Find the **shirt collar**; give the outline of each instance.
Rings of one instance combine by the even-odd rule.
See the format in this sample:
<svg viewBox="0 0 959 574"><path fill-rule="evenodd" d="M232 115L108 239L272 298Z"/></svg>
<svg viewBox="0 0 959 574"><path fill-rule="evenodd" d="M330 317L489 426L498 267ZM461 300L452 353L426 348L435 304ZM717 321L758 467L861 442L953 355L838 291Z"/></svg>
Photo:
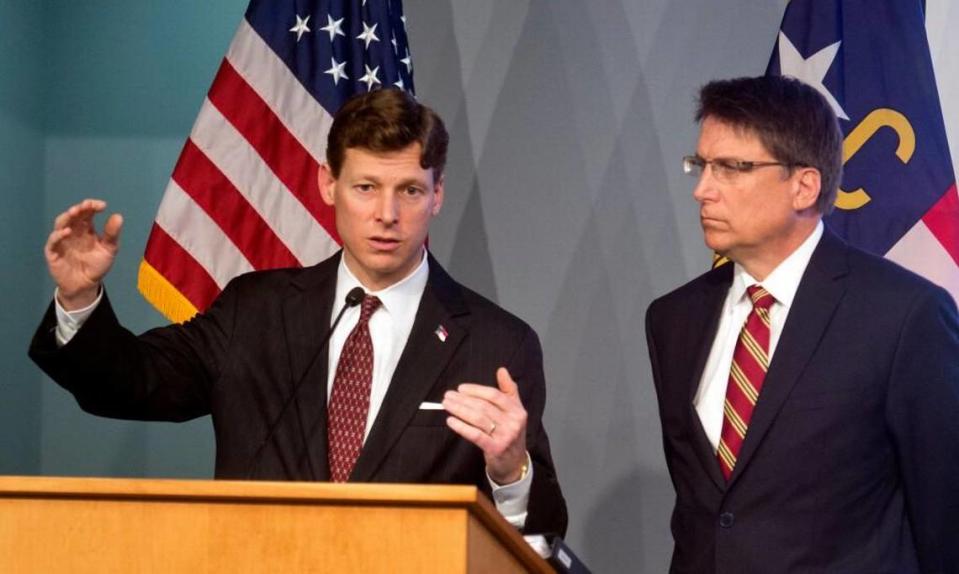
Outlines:
<svg viewBox="0 0 959 574"><path fill-rule="evenodd" d="M734 273L733 282L730 288L734 301L738 302L744 297L748 286L759 283L772 295L777 303L789 308L792 303L803 275L812 255L822 236L824 229L821 219L812 233L804 240L802 244L785 259L770 273L764 281L760 282L755 279L738 264L734 264Z"/></svg>
<svg viewBox="0 0 959 574"><path fill-rule="evenodd" d="M403 279L379 291L370 291L358 280L345 263L345 258L341 257L337 272L337 280L335 302L345 300L346 294L355 287L360 287L369 295L375 295L380 299L382 308L391 315L414 313L418 307L418 303L425 289L429 275L429 269L427 251L424 247L419 265L408 275Z"/></svg>

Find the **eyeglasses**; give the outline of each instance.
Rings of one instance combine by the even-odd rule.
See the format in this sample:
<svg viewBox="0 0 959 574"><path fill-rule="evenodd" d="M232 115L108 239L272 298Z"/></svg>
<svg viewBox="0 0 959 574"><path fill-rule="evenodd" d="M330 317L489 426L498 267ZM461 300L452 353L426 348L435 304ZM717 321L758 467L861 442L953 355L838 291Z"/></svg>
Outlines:
<svg viewBox="0 0 959 574"><path fill-rule="evenodd" d="M750 161L727 158L716 158L709 161L697 155L683 156L683 172L697 178L701 176L707 165L711 166L713 175L717 180L727 183L733 180L741 174L746 174L763 167L779 166L788 168L801 167L806 167L805 164L768 161Z"/></svg>

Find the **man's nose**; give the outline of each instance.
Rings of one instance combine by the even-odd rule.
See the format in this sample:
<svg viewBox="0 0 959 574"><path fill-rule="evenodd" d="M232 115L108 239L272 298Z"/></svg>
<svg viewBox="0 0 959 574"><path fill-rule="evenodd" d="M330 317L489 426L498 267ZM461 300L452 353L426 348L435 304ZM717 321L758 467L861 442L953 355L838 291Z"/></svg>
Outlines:
<svg viewBox="0 0 959 574"><path fill-rule="evenodd" d="M394 192L388 190L380 195L379 201L377 207L377 218L381 221L387 224L391 224L396 222L398 218L398 202Z"/></svg>
<svg viewBox="0 0 959 574"><path fill-rule="evenodd" d="M706 164L698 178L693 191L693 196L696 201L701 203L715 196L716 188L716 182L710 165Z"/></svg>

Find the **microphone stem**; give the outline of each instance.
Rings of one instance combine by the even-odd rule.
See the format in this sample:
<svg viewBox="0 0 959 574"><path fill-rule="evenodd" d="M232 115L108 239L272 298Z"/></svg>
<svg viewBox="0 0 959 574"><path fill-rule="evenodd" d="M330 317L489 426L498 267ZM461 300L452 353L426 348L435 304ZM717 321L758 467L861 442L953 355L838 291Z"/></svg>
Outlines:
<svg viewBox="0 0 959 574"><path fill-rule="evenodd" d="M246 479L251 479L263 450L272 439L278 424L291 404L296 402L296 409L297 421L307 460L307 466L312 481L317 481L316 474L313 464L297 397L299 389L320 353L327 345L331 337L347 309L355 306L363 300L365 292L357 286L348 293L343 304L332 325L326 333L319 346L304 370L300 378L293 387L292 391L285 401L275 419L271 422L267 435L258 447L253 456L248 470L246 474Z"/></svg>

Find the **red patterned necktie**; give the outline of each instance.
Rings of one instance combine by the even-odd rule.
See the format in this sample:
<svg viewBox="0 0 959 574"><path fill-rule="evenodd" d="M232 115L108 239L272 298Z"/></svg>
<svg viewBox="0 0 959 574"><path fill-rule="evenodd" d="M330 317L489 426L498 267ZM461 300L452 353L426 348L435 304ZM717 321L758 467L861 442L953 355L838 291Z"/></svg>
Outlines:
<svg viewBox="0 0 959 574"><path fill-rule="evenodd" d="M373 347L368 323L371 316L382 303L377 297L367 294L362 302L359 321L347 338L338 361L328 411L329 447L328 456L331 478L334 482L346 482L349 477L361 450L369 408L373 361Z"/></svg>
<svg viewBox="0 0 959 574"><path fill-rule="evenodd" d="M758 285L752 285L746 289L754 307L741 331L735 348L727 386L724 407L724 416L717 456L724 476L728 480L734 470L769 364L770 324L769 310L775 300L765 289Z"/></svg>

